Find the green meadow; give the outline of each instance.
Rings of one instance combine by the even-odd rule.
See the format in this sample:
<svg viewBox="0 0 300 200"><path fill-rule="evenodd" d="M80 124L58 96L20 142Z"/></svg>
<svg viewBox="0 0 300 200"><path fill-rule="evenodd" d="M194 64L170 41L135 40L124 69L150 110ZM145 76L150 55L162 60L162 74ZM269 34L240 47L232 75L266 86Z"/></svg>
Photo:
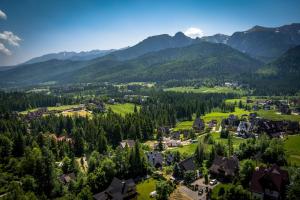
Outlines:
<svg viewBox="0 0 300 200"><path fill-rule="evenodd" d="M295 165L300 166L300 134L296 135L290 135L286 137L284 141L284 145L286 150L286 152L288 156L288 161L293 165Z"/></svg>
<svg viewBox="0 0 300 200"><path fill-rule="evenodd" d="M236 89L228 87L224 87L217 86L213 87L201 87L197 88L193 87L177 87L167 88L163 90L166 91L179 92L186 93L190 93L188 92L195 93L233 93L243 95L247 94L246 93L246 91L241 89Z"/></svg>
<svg viewBox="0 0 300 200"><path fill-rule="evenodd" d="M136 188L137 190L138 195L137 198L139 200L149 200L154 198L150 198L150 193L155 190L156 186L156 180L152 178L145 180L137 184Z"/></svg>
<svg viewBox="0 0 300 200"><path fill-rule="evenodd" d="M123 104L116 104L110 105L112 104L106 104L107 108L111 108L112 111L123 116L126 116L124 115L132 113L134 112L134 108L135 104L130 103L127 103ZM141 107L137 105L137 109L139 110L140 108Z"/></svg>

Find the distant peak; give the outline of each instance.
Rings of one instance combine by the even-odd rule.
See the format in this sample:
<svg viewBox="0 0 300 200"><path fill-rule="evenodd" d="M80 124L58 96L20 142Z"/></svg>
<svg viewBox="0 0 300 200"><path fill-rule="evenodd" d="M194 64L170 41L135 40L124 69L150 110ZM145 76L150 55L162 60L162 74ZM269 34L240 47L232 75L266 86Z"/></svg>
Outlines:
<svg viewBox="0 0 300 200"><path fill-rule="evenodd" d="M173 36L176 37L188 37L182 32L178 32Z"/></svg>

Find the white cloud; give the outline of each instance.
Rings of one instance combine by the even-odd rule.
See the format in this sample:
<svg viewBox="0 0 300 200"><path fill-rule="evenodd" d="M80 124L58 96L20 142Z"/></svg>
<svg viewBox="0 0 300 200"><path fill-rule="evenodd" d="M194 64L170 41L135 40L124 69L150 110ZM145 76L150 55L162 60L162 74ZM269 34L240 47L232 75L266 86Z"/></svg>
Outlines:
<svg viewBox="0 0 300 200"><path fill-rule="evenodd" d="M7 19L7 17L5 13L1 10L0 11L0 19Z"/></svg>
<svg viewBox="0 0 300 200"><path fill-rule="evenodd" d="M4 46L4 44L0 43L0 53L2 53L6 55L11 55L11 51Z"/></svg>
<svg viewBox="0 0 300 200"><path fill-rule="evenodd" d="M13 46L19 46L19 43L21 40L18 36L13 33L9 31L5 31L2 33L0 33L0 39L7 42L8 43Z"/></svg>
<svg viewBox="0 0 300 200"><path fill-rule="evenodd" d="M191 27L187 29L184 33L186 35L192 38L201 37L204 35L202 30L198 28L194 27Z"/></svg>

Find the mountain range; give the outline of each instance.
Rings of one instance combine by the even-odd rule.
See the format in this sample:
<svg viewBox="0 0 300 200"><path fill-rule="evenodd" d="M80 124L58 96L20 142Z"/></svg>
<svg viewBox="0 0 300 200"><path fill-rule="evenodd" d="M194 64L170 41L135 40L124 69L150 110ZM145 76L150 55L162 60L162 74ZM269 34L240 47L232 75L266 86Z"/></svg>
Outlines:
<svg viewBox="0 0 300 200"><path fill-rule="evenodd" d="M117 50L82 52L78 53L70 52L63 52L55 54L50 54L36 58L30 60L24 64L0 71L0 87L33 85L47 82L64 83L92 82L103 81L117 82L136 81L159 81L201 79L236 80L245 73L247 78L249 74L255 74L262 79L272 75L276 76L280 75L279 71L271 70L283 59L281 55L286 56L291 54L288 50L300 44L300 24L292 24L274 28L269 28L257 26L243 32L237 32L229 36L220 34L193 39L179 32L172 36L166 34L149 37L135 45L124 49Z"/></svg>

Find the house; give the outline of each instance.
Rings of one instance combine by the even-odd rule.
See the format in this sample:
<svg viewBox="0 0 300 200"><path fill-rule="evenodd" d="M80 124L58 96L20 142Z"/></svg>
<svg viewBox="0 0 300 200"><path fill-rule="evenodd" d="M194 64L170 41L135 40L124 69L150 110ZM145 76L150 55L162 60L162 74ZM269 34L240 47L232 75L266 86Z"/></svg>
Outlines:
<svg viewBox="0 0 300 200"><path fill-rule="evenodd" d="M204 120L199 118L200 117L197 117L194 122L193 124L193 128L197 131L203 131L205 127L205 125Z"/></svg>
<svg viewBox="0 0 300 200"><path fill-rule="evenodd" d="M182 144L181 140L175 140L168 138L163 138L164 143L169 147L175 147L182 146Z"/></svg>
<svg viewBox="0 0 300 200"><path fill-rule="evenodd" d="M180 140L180 131L176 131L171 134L171 139L176 140Z"/></svg>
<svg viewBox="0 0 300 200"><path fill-rule="evenodd" d="M267 104L264 104L263 107L264 110L271 110L271 106Z"/></svg>
<svg viewBox="0 0 300 200"><path fill-rule="evenodd" d="M287 104L282 104L279 106L279 110L281 113L282 114L290 115L291 114L291 110Z"/></svg>
<svg viewBox="0 0 300 200"><path fill-rule="evenodd" d="M108 104L115 104L115 99L111 98L108 100Z"/></svg>
<svg viewBox="0 0 300 200"><path fill-rule="evenodd" d="M194 157L190 157L184 160L179 163L179 167L180 167L182 171L186 172L187 171L191 171L192 169L192 171L196 170L195 159Z"/></svg>
<svg viewBox="0 0 300 200"><path fill-rule="evenodd" d="M244 121L240 121L239 125L237 129L237 134L239 137L248 138L250 136L251 124L251 123Z"/></svg>
<svg viewBox="0 0 300 200"><path fill-rule="evenodd" d="M99 200L123 200L134 199L136 196L137 195L136 186L133 180L131 179L125 180L121 180L115 177L114 177L109 187L105 190L104 191L94 195L94 199Z"/></svg>
<svg viewBox="0 0 300 200"><path fill-rule="evenodd" d="M211 128L215 127L217 124L217 120L212 120L208 122L208 127Z"/></svg>
<svg viewBox="0 0 300 200"><path fill-rule="evenodd" d="M257 111L259 110L259 106L257 105L253 105L252 108L252 110Z"/></svg>
<svg viewBox="0 0 300 200"><path fill-rule="evenodd" d="M162 153L153 151L150 151L152 152L148 152L146 155L148 160L148 163L152 166L156 168L161 168L163 164L163 159L164 161Z"/></svg>
<svg viewBox="0 0 300 200"><path fill-rule="evenodd" d="M216 177L223 179L230 179L234 177L237 173L239 169L239 161L237 157L236 156L226 157L216 156L213 162L213 163L209 169L210 174Z"/></svg>
<svg viewBox="0 0 300 200"><path fill-rule="evenodd" d="M160 126L162 127L157 128L157 132L161 134L163 136L168 136L170 133L170 128L165 126Z"/></svg>
<svg viewBox="0 0 300 200"><path fill-rule="evenodd" d="M286 187L289 183L289 179L288 172L285 170L280 169L280 167L275 164L274 165L268 168L262 167L257 167L254 172L250 183L250 191L252 192L253 196L259 199L274 199L276 200L283 199L285 195L285 191Z"/></svg>
<svg viewBox="0 0 300 200"><path fill-rule="evenodd" d="M67 184L71 182L71 181L76 179L76 177L74 173L70 173L68 174L62 174L59 178L59 179L63 184Z"/></svg>
<svg viewBox="0 0 300 200"><path fill-rule="evenodd" d="M166 155L165 160L166 165L170 165L173 164L175 158L173 157L175 157L174 154L170 153Z"/></svg>
<svg viewBox="0 0 300 200"><path fill-rule="evenodd" d="M133 148L135 144L135 141L133 140L122 140L120 143L121 148L123 148L123 149L127 146L129 148Z"/></svg>

